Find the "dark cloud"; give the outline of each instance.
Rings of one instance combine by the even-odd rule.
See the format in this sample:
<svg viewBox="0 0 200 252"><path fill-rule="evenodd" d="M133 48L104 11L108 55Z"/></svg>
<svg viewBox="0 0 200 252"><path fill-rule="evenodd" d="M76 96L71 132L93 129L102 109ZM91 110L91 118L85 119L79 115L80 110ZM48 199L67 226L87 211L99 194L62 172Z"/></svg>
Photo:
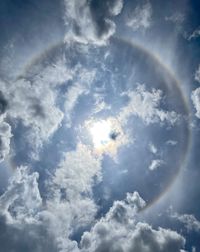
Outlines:
<svg viewBox="0 0 200 252"><path fill-rule="evenodd" d="M44 252L48 251L49 252L53 252L58 251L58 250L54 242L54 240L48 233L42 225L14 225L6 223L5 219L4 217L0 217L0 237L1 251L6 252Z"/></svg>
<svg viewBox="0 0 200 252"><path fill-rule="evenodd" d="M0 90L0 115L5 113L8 106L8 102L5 98L2 92Z"/></svg>
<svg viewBox="0 0 200 252"><path fill-rule="evenodd" d="M115 16L119 15L122 9L123 5L123 0L119 0L111 1L109 0L105 1L93 0L89 2L85 0L80 1L74 0L76 1L65 0L66 12L66 24L67 28L66 41L70 39L74 39L80 42L88 43L101 44L105 44L110 37L115 33L115 29L116 27L115 22L111 19Z"/></svg>

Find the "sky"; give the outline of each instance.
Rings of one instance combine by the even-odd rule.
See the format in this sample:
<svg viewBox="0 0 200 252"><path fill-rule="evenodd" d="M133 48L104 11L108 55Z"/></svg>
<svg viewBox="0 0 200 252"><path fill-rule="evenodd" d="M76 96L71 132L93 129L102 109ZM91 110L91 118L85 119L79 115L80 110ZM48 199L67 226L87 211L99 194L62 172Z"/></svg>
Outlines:
<svg viewBox="0 0 200 252"><path fill-rule="evenodd" d="M200 110L200 2L196 0L52 0L0 0L0 199L0 252L200 252L200 186L199 182Z"/></svg>

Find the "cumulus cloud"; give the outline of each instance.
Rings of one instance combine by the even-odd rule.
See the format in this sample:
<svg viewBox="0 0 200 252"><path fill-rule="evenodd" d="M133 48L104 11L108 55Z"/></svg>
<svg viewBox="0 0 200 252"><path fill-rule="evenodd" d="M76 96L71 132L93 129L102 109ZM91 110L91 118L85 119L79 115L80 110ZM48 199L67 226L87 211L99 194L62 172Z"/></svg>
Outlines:
<svg viewBox="0 0 200 252"><path fill-rule="evenodd" d="M41 196L37 180L39 175L36 172L30 173L26 167L20 167L14 174L6 191L0 198L0 213L6 220L1 227L6 226L6 234L10 241L9 245L2 243L6 246L4 251L10 251L15 248L16 252L21 251L20 245L15 242L15 238L22 239L21 245L29 248L28 244L33 244L29 251L35 251L40 252L47 248L51 251L57 251L61 252L69 251L74 252L83 251L120 251L133 251L137 252L141 251L167 252L173 249L173 252L180 252L184 247L185 239L176 232L166 229L159 228L154 230L148 223L137 221L137 215L139 211L145 207L146 203L137 192L131 193L127 193L125 200L115 201L110 209L105 216L95 222L94 220L97 209L92 199L88 195L83 193L91 190L92 183L91 179L97 171L92 171L92 167L97 166L96 162L90 152L84 147L79 146L76 151L70 152L61 165L50 179L51 183L47 184L50 193L44 203ZM84 232L81 238L80 244L72 238L79 229L88 225L92 226L91 230ZM44 239L49 239L48 244L44 243ZM80 170L74 168L83 166ZM77 187L75 183L81 184ZM14 237L9 235L15 233ZM91 165L91 169L86 167ZM62 172L57 172L60 168ZM51 248L47 245L50 244ZM26 235L23 235L24 231Z"/></svg>
<svg viewBox="0 0 200 252"><path fill-rule="evenodd" d="M11 126L7 123L3 121L2 122L0 118L0 162L2 162L9 153L10 151L10 143L12 135L11 130Z"/></svg>
<svg viewBox="0 0 200 252"><path fill-rule="evenodd" d="M110 1L112 0L101 1L97 1L91 0L93 1L81 0L82 1L77 0L73 1L65 0L65 9L66 11L65 20L67 32L66 30L66 36L65 41L72 40L84 43L92 43L100 45L105 44L110 37L115 33L116 26L112 18L113 17L119 15L122 9L123 5L123 0L118 0Z"/></svg>
<svg viewBox="0 0 200 252"><path fill-rule="evenodd" d="M45 209L39 213L40 218L49 228L50 233L54 236L60 250L58 251L78 251L78 246L76 241L73 241L69 238L81 228L91 225L94 220L97 211L97 207L92 196L92 188L95 182L101 180L101 160L94 155L88 147L80 143L74 151L68 152L65 155L47 185L48 195Z"/></svg>
<svg viewBox="0 0 200 252"><path fill-rule="evenodd" d="M11 134L11 128L6 122L7 118L11 123L15 121L21 122L26 129L23 134L34 149L38 151L45 141L48 140L59 127L63 119L64 115L63 113L57 104L58 86L72 79L74 75L74 71L69 68L67 68L65 60L59 58L56 62L45 66L41 62L33 66L30 70L13 82L6 83L2 81L1 82L0 102L1 124L1 140L2 158L8 153L9 149ZM2 124L4 120L4 124Z"/></svg>
<svg viewBox="0 0 200 252"><path fill-rule="evenodd" d="M145 2L147 3L142 4L138 4L135 8L129 15L126 22L127 26L131 28L131 29L135 31L139 29L146 29L150 27L152 20L152 7L149 1Z"/></svg>
<svg viewBox="0 0 200 252"><path fill-rule="evenodd" d="M143 120L147 125L152 123L165 122L166 122L172 125L177 122L178 118L179 120L179 115L174 111L166 111L159 108L162 97L162 91L160 90L152 89L151 92L146 90L146 89L145 85L138 85L138 87L133 91L129 91L123 94L128 96L129 100L129 102L127 106L121 109L119 116L120 121L126 123L130 116L137 116Z"/></svg>
<svg viewBox="0 0 200 252"><path fill-rule="evenodd" d="M127 198L123 201L116 201L108 212L105 217L101 218L93 227L90 232L85 232L82 237L80 245L81 245L81 251L99 252L102 251L133 251L138 252L142 251L167 252L173 249L173 252L180 252L180 249L183 249L185 241L183 237L177 233L173 231L165 229L160 228L156 230L146 223L142 222L136 222L135 219L138 211L145 206L145 202L141 198L137 192L131 194L127 194Z"/></svg>
<svg viewBox="0 0 200 252"><path fill-rule="evenodd" d="M29 174L27 167L21 167L16 170L14 175L11 179L8 187L4 194L0 198L0 209L1 215L5 216L7 221L9 224L22 223L31 224L37 221L36 215L38 211L42 204L42 199L38 187L38 183L37 181L39 176L37 172Z"/></svg>
<svg viewBox="0 0 200 252"><path fill-rule="evenodd" d="M10 150L10 143L12 135L11 131L11 127L5 120L8 104L8 103L4 96L2 92L0 90L0 162L2 162L6 157L9 154ZM0 86L2 82L0 80Z"/></svg>
<svg viewBox="0 0 200 252"><path fill-rule="evenodd" d="M63 118L63 114L60 109L56 107L55 101L56 97L55 92L46 85L39 85L42 83L35 83L33 84L29 81L23 80L25 79L21 79L9 85L9 88L6 84L3 88L3 91L9 101L9 108L6 115L12 119L17 119L22 120L22 122L26 127L31 129L29 136L32 142L37 142L41 144L43 140L47 140L52 133L58 128Z"/></svg>
<svg viewBox="0 0 200 252"><path fill-rule="evenodd" d="M66 194L68 197L72 197L74 193L89 192L93 184L93 180L95 176L99 179L101 178L101 160L93 154L89 147L80 143L79 143L75 151L67 152L64 158L55 172L55 175L53 180L54 184L63 189L66 190Z"/></svg>

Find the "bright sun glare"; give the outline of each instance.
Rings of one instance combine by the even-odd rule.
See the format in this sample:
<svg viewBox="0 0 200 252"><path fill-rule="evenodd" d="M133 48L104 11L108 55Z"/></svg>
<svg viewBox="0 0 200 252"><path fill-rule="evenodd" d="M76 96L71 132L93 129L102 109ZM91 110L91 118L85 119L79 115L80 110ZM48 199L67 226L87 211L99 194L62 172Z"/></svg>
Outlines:
<svg viewBox="0 0 200 252"><path fill-rule="evenodd" d="M111 140L110 135L112 129L111 128L111 122L109 121L102 120L97 122L96 122L91 125L90 130L93 140L93 142L96 149L101 148L108 144Z"/></svg>

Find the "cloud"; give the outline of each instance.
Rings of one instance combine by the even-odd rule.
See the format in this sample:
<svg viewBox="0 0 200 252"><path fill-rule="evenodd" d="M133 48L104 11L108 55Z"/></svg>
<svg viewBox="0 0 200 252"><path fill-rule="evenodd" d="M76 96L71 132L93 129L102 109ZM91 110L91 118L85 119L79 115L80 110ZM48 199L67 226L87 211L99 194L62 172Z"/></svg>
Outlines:
<svg viewBox="0 0 200 252"><path fill-rule="evenodd" d="M198 68L195 73L195 80L200 83L200 66L199 64Z"/></svg>
<svg viewBox="0 0 200 252"><path fill-rule="evenodd" d="M168 21L172 22L178 25L180 25L184 22L185 18L184 14L179 12L177 12L173 13L171 16L167 16L166 15L165 20Z"/></svg>
<svg viewBox="0 0 200 252"><path fill-rule="evenodd" d="M97 211L97 207L92 196L92 188L94 184L101 180L101 160L93 155L93 154L89 147L80 143L77 146L76 150L68 152L64 155L63 159L58 166L53 175L46 184L48 193L45 210L39 213L40 219L47 226L50 233L55 239L60 249L59 251L78 251L77 242L70 239L70 237L80 229L88 226L93 222Z"/></svg>
<svg viewBox="0 0 200 252"><path fill-rule="evenodd" d="M171 217L177 220L183 224L186 228L189 231L187 232L194 231L199 233L200 231L200 221L196 219L194 215L188 214L182 214L182 215L177 213L173 213L172 212Z"/></svg>
<svg viewBox="0 0 200 252"><path fill-rule="evenodd" d="M191 97L195 110L196 108L196 114L195 112L196 117L200 118L200 88L195 89L194 91L192 91Z"/></svg>
<svg viewBox="0 0 200 252"><path fill-rule="evenodd" d="M193 39L195 39L199 37L200 35L200 28L197 28L197 29L192 32L192 33L188 38L189 41Z"/></svg>
<svg viewBox="0 0 200 252"><path fill-rule="evenodd" d="M10 143L12 135L11 130L11 126L7 123L3 121L2 122L0 118L0 162L1 162L6 158L10 151Z"/></svg>
<svg viewBox="0 0 200 252"><path fill-rule="evenodd" d="M93 154L91 149L87 146L79 142L75 151L67 152L64 158L57 169L56 168L55 174L53 180L54 185L65 190L67 197L71 197L78 193L86 192L90 192L93 184L94 177L101 179L101 160Z"/></svg>
<svg viewBox="0 0 200 252"><path fill-rule="evenodd" d="M142 119L147 125L153 123L166 122L172 125L176 123L179 119L179 115L174 111L166 111L159 108L162 97L162 91L160 90L152 89L151 92L146 90L146 89L145 85L140 85L133 91L129 91L123 94L128 96L129 100L129 102L127 106L121 109L120 113L119 114L119 119L122 123L126 123L130 116L136 116Z"/></svg>
<svg viewBox="0 0 200 252"><path fill-rule="evenodd" d="M177 145L177 141L171 140L169 140L165 143L168 145L174 146Z"/></svg>
<svg viewBox="0 0 200 252"><path fill-rule="evenodd" d="M112 22L112 17L119 15L122 9L123 5L123 0L118 0L110 1L112 0L107 0L103 2L98 0L99 1L94 1L80 0L74 0L76 1L64 0L66 13L65 14L66 34L65 41L74 40L83 43L91 43L99 45L104 45L107 41L115 32L116 26L113 20Z"/></svg>
<svg viewBox="0 0 200 252"><path fill-rule="evenodd" d="M73 80L73 85L69 87L68 91L65 96L65 105L64 103L65 115L66 125L69 129L71 127L72 123L72 113L74 108L77 103L79 98L83 95L85 95L89 93L91 85L92 84L94 80L96 75L96 71L95 70L91 70L91 71L85 69L82 65L78 65L74 71Z"/></svg>
<svg viewBox="0 0 200 252"><path fill-rule="evenodd" d="M27 167L19 167L15 172L14 176L10 179L10 183L7 189L4 194L0 198L0 211L1 215L6 217L7 222L10 224L22 223L29 224L36 223L37 221L36 215L38 211L42 204L42 199L38 187L38 183L37 181L39 177L38 173L36 172L29 174Z"/></svg>
<svg viewBox="0 0 200 252"><path fill-rule="evenodd" d="M152 161L149 167L149 170L153 171L157 169L164 164L164 161L159 159L155 159L157 160L152 160Z"/></svg>
<svg viewBox="0 0 200 252"><path fill-rule="evenodd" d="M41 145L43 141L48 139L58 128L63 118L63 114L60 109L56 107L56 96L54 91L47 86L40 83L31 84L31 82L20 79L8 88L5 87L4 92L10 101L9 106L8 114L13 120L14 118L22 120L23 125L31 129L29 135L30 141L35 142Z"/></svg>
<svg viewBox="0 0 200 252"><path fill-rule="evenodd" d="M45 66L41 63L39 63L27 71L24 76L20 76L17 80L8 82L1 81L0 104L1 113L4 113L4 120L9 119L10 124L20 122L24 126L23 135L29 144L34 148L33 152L38 152L44 141L47 141L60 126L63 119L64 115L57 103L58 90L57 89L59 86L73 78L74 72L67 67L64 60L59 59L54 63ZM6 142L3 138L3 146L9 146L10 130L7 130L8 141ZM3 127L5 130L5 123Z"/></svg>
<svg viewBox="0 0 200 252"><path fill-rule="evenodd" d="M151 26L152 18L152 7L149 1L145 1L147 2L143 4L138 4L134 10L129 14L127 18L126 25L132 29L134 31L141 29L146 29L150 27Z"/></svg>
<svg viewBox="0 0 200 252"><path fill-rule="evenodd" d="M8 102L1 90L0 91L0 162L2 162L10 152L10 143L12 135L11 130L11 126L5 121L6 117L7 110L8 106ZM0 81L0 85L4 83Z"/></svg>
<svg viewBox="0 0 200 252"><path fill-rule="evenodd" d="M152 154L156 154L158 150L157 149L155 145L151 143L149 145L149 149Z"/></svg>
<svg viewBox="0 0 200 252"><path fill-rule="evenodd" d="M158 230L153 229L149 224L142 222L136 222L136 216L138 211L145 206L145 202L141 198L137 192L131 194L129 193L124 201L115 201L113 205L108 212L105 217L101 218L93 227L90 232L85 232L82 237L80 245L82 251L98 252L103 251L131 251L140 252L140 251L169 252L167 251L180 252L180 248L184 248L185 241L183 237L177 233L173 231L166 229L159 228Z"/></svg>
<svg viewBox="0 0 200 252"><path fill-rule="evenodd" d="M47 248L51 251L57 251L61 252L68 251L74 252L83 251L120 251L132 251L141 252L145 250L157 252L166 251L180 252L180 249L184 249L185 239L176 232L166 229L159 228L154 230L148 223L138 221L137 216L138 212L145 207L146 203L137 192L131 193L127 193L125 200L118 201L114 201L113 205L103 218L94 221L97 209L95 204L86 192L90 191L93 184L92 179L99 171L91 171L97 166L95 158L86 146L79 145L76 151L69 152L54 174L46 185L49 191L45 203L42 199L37 181L40 176L35 172L31 173L27 167L19 167L13 176L7 189L0 198L0 215L7 219L2 223L1 228L7 227L3 237L8 237L9 244L3 243L5 247L4 252L15 250L16 252L21 251L21 246L29 248L28 244L33 246L29 251L33 251L40 252ZM81 228L87 227L92 226L90 231L84 232L79 245L72 237ZM16 237L23 240L20 243L15 241ZM43 243L47 239L48 243ZM51 244L51 250L48 244ZM60 168L61 172L57 172ZM3 239L0 235L0 240Z"/></svg>

